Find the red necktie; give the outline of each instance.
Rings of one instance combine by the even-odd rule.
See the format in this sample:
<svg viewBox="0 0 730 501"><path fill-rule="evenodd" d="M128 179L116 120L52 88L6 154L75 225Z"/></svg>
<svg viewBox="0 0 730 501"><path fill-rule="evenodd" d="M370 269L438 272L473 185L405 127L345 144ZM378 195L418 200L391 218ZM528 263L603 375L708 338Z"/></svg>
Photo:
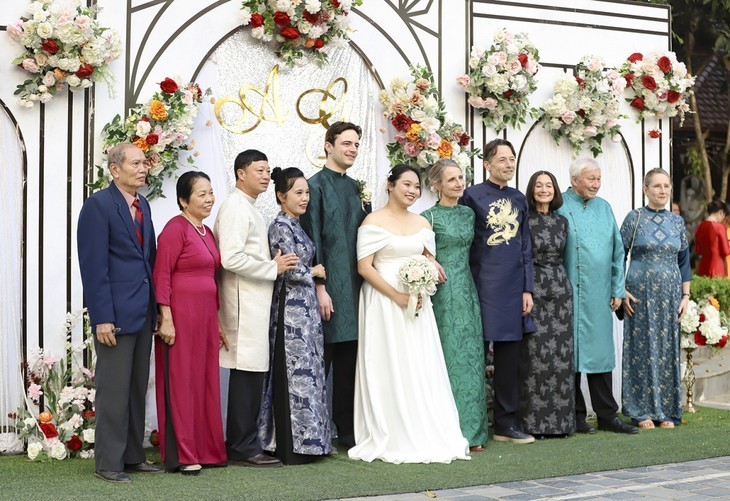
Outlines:
<svg viewBox="0 0 730 501"><path fill-rule="evenodd" d="M143 247L143 233L144 225L143 227L144 219L143 214L140 205L139 199L135 199L132 205L136 210L134 218L135 229L137 237L141 246Z"/></svg>

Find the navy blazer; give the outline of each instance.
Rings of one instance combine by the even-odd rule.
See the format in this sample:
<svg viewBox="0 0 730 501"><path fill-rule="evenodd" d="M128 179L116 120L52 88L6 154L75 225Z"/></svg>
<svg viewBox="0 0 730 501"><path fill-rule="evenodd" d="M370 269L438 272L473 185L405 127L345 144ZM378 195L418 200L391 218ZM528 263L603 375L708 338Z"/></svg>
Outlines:
<svg viewBox="0 0 730 501"><path fill-rule="evenodd" d="M80 212L77 233L77 240L80 269L86 303L92 328L99 324L112 323L121 330L117 334L134 333L142 329L148 310L149 302L154 300L152 276L156 251L156 243L149 202L139 194L141 208L144 219L144 249L140 246L128 205L119 190L113 182L108 188L98 191L86 200ZM154 309L152 325L156 324L156 307Z"/></svg>

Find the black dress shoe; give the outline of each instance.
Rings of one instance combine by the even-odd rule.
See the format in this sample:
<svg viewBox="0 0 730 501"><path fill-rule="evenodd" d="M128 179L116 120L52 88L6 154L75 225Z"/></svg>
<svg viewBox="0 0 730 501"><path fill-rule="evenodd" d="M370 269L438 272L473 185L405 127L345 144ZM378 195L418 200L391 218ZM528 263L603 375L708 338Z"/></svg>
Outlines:
<svg viewBox="0 0 730 501"><path fill-rule="evenodd" d="M495 432L493 437L495 441L502 442L509 442L521 444L527 444L532 443L536 440L533 436L523 432L513 427L511 427L499 432Z"/></svg>
<svg viewBox="0 0 730 501"><path fill-rule="evenodd" d="M125 465L124 470L125 472L148 473L162 473L164 470L154 465L150 464L146 462L135 464Z"/></svg>
<svg viewBox="0 0 730 501"><path fill-rule="evenodd" d="M256 467L282 467L282 462L278 458L272 457L262 453L244 460L230 460L229 464L241 466Z"/></svg>
<svg viewBox="0 0 730 501"><path fill-rule="evenodd" d="M609 421L603 423L599 422L598 429L604 431L608 431L616 433L633 434L637 434L639 430L637 427L628 424L623 421L617 416Z"/></svg>
<svg viewBox="0 0 730 501"><path fill-rule="evenodd" d="M595 428L584 421L580 422L578 422L576 428L576 433L587 434L595 434L596 432Z"/></svg>
<svg viewBox="0 0 730 501"><path fill-rule="evenodd" d="M105 481L113 483L131 483L131 480L128 475L124 472L102 470L98 470L95 472L95 476Z"/></svg>

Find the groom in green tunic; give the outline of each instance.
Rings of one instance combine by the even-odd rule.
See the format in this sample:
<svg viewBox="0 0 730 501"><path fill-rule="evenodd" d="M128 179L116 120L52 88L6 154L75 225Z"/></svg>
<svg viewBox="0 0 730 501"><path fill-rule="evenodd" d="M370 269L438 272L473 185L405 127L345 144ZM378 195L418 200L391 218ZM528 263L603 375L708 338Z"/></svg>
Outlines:
<svg viewBox="0 0 730 501"><path fill-rule="evenodd" d="M601 186L601 170L596 161L590 158L577 159L570 167L571 187L563 195L563 205L557 212L568 220L569 229L565 247L565 267L573 289L574 311L574 352L576 372L575 386L576 398L576 432L581 433L595 433L593 427L586 423L586 406L581 390L581 373L586 373L593 408L597 415L599 429L619 433L636 433L638 429L625 423L617 416L618 406L612 393L612 372L615 367L615 350L613 338L613 311L619 308L625 295L624 280L624 246L610 204L596 195Z"/></svg>
<svg viewBox="0 0 730 501"><path fill-rule="evenodd" d="M349 122L334 122L327 131L324 147L327 159L323 169L309 178L310 199L307 211L301 218L302 226L315 244L315 263L324 265L326 272L326 280L317 279L316 288L323 324L325 343L324 357L327 375L332 368L332 416L338 432L338 444L348 447L355 446L353 422L355 371L357 355L359 293L362 281L357 269L357 233L360 225L370 209L361 200L358 183L345 173L354 163L358 155L361 127Z"/></svg>

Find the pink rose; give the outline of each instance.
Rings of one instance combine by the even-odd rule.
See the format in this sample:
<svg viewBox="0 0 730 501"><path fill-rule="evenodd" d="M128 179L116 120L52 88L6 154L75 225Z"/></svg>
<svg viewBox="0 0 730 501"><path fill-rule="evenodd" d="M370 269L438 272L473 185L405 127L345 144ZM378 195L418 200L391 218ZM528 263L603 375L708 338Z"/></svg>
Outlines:
<svg viewBox="0 0 730 501"><path fill-rule="evenodd" d="M406 142L404 145L404 150L406 154L410 157L414 158L417 157L421 150L421 149L417 143L411 142Z"/></svg>
<svg viewBox="0 0 730 501"><path fill-rule="evenodd" d="M36 73L40 71L40 69L38 65L35 60L31 58L27 58L22 61L21 66L26 70L33 73Z"/></svg>
<svg viewBox="0 0 730 501"><path fill-rule="evenodd" d="M460 75L456 80L457 85L462 88L467 88L470 84L470 77L467 75Z"/></svg>
<svg viewBox="0 0 730 501"><path fill-rule="evenodd" d="M91 20L88 16L84 15L80 15L75 18L74 23L78 29L84 31L89 29L91 24Z"/></svg>
<svg viewBox="0 0 730 501"><path fill-rule="evenodd" d="M22 36L24 32L23 26L21 22L16 22L16 23L8 25L6 29L9 36L14 40L19 40Z"/></svg>
<svg viewBox="0 0 730 501"><path fill-rule="evenodd" d="M566 124L570 124L574 121L576 117L576 113L571 110L570 110L563 112L561 116L561 120Z"/></svg>
<svg viewBox="0 0 730 501"><path fill-rule="evenodd" d="M595 126L589 125L590 126L586 126L583 132L584 137L594 137L598 134L598 130Z"/></svg>
<svg viewBox="0 0 730 501"><path fill-rule="evenodd" d="M494 110L497 106L497 101L493 98L489 97L483 101L484 105L483 107L489 110Z"/></svg>
<svg viewBox="0 0 730 501"><path fill-rule="evenodd" d="M430 134L426 142L426 146L430 148L436 149L440 146L441 142L441 138L438 134L434 133Z"/></svg>
<svg viewBox="0 0 730 501"><path fill-rule="evenodd" d="M480 109L485 107L485 103L483 99L481 97L477 96L470 96L468 99L468 103L475 108Z"/></svg>

